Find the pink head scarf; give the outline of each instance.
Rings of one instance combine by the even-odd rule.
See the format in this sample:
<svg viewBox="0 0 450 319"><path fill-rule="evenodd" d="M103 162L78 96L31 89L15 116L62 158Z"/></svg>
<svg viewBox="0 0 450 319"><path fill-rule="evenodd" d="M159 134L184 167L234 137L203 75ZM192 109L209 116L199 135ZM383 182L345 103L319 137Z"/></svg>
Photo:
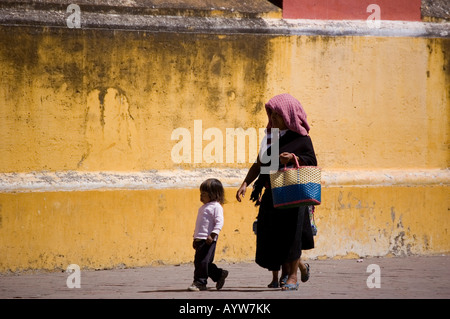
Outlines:
<svg viewBox="0 0 450 319"><path fill-rule="evenodd" d="M265 106L269 119L267 129L271 129L272 125L271 120L271 115L273 111L281 115L285 123L289 130L296 132L303 136L307 136L310 129L309 125L307 121L307 116L300 102L289 94L285 93L286 94L281 94L274 97L267 102Z"/></svg>

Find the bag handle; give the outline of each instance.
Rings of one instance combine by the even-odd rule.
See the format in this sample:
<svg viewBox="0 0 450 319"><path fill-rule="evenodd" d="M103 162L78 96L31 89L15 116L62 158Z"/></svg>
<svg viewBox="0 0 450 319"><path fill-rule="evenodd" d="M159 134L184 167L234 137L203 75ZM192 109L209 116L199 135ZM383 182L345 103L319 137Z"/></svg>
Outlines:
<svg viewBox="0 0 450 319"><path fill-rule="evenodd" d="M294 153L290 153L293 155L295 162L296 167L294 168L298 168L296 169L300 168L299 161L298 163L297 157ZM287 170L287 164L284 164L284 170Z"/></svg>
<svg viewBox="0 0 450 319"><path fill-rule="evenodd" d="M292 154L295 160L296 166L296 168L299 168L300 167L299 163L297 159L297 157L293 152Z"/></svg>

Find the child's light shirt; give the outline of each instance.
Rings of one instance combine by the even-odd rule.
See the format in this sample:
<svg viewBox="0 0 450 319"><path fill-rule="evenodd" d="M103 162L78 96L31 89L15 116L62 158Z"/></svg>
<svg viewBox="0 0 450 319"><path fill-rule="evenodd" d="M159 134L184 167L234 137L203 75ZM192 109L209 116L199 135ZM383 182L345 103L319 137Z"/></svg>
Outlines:
<svg viewBox="0 0 450 319"><path fill-rule="evenodd" d="M224 223L223 208L220 203L216 201L212 201L207 203L203 205L198 209L198 213L196 222L196 226L194 232L194 239L205 239L213 232L218 235L222 228ZM217 240L217 237L214 239Z"/></svg>

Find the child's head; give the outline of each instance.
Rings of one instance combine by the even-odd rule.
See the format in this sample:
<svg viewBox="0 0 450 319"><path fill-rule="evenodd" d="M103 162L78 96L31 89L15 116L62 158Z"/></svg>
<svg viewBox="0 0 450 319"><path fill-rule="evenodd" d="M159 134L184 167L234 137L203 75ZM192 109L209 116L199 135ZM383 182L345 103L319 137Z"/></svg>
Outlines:
<svg viewBox="0 0 450 319"><path fill-rule="evenodd" d="M218 203L223 204L225 200L224 195L224 189L222 184L219 180L214 178L211 178L206 180L200 185L201 199L201 200L204 204L208 202L215 201L220 202Z"/></svg>

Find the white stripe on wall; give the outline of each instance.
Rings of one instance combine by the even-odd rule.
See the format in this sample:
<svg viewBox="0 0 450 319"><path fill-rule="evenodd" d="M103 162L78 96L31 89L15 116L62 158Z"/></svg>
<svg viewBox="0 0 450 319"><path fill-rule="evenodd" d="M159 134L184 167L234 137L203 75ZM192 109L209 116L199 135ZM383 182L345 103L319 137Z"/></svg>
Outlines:
<svg viewBox="0 0 450 319"><path fill-rule="evenodd" d="M92 190L117 190L121 189L132 190L184 188L198 188L202 181L208 178L219 178L225 187L239 187L246 175L248 169L198 169L194 170L168 170L137 172L87 172L71 171L49 172L7 173L0 173L0 193L23 192L85 191ZM397 170L393 169L379 170L330 170L322 169L322 187L369 187L392 186L429 186L450 185L450 169L417 169Z"/></svg>

